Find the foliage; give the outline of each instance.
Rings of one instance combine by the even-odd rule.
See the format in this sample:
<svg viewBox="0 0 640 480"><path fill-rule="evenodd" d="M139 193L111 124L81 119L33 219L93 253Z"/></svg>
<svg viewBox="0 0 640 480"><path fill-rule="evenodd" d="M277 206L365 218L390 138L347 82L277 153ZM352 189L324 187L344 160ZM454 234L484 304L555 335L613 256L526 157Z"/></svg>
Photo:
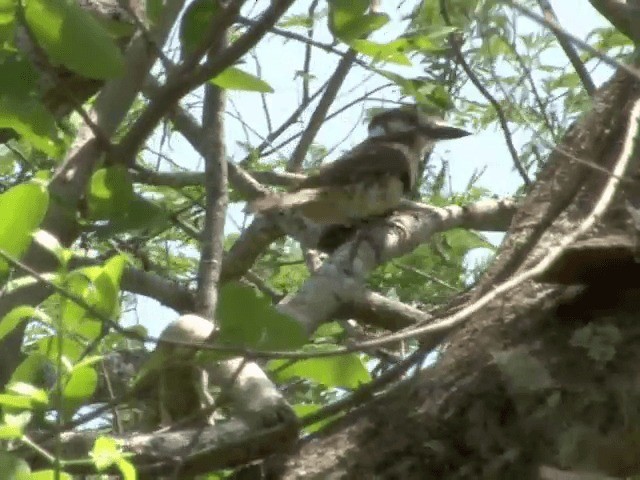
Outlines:
<svg viewBox="0 0 640 480"><path fill-rule="evenodd" d="M125 292L143 293L173 307L168 289L137 288L125 275L131 270L157 276L189 295L196 287L205 197L203 181L184 181L181 175L200 168L178 139L178 120L159 122L135 166L117 164L105 153L75 198L55 176L86 118L76 112L90 110L94 91L77 98L73 83L56 92L55 82L74 75L99 88L126 73L121 44L137 25L126 20L97 18L72 0L0 1L0 135L5 146L0 147L0 286L5 294L44 284L47 294L9 309L0 304L0 344L26 328L22 357L11 370L0 375L10 379L0 392L0 471L19 479L70 478L64 458L37 472L15 451L43 453L27 434L34 428L56 433L93 402L110 352L139 350L148 333L143 327L126 328L123 304ZM312 34L321 36L314 46L329 52L349 48L358 53L358 78L367 98L416 102L430 113L447 114L453 123L491 133L500 127L494 102L478 93L456 60L449 40L463 38L465 60L505 114L523 170L534 179L554 145L575 118L591 105L580 75L563 59L555 35L514 15L502 1L447 0L451 22L444 21L438 0L408 1L407 22L399 26L392 15L370 11L368 0L331 0L318 11L316 2L295 2L274 31L252 50L204 82L226 90L229 96L228 118L235 121L229 135L240 147L229 154L230 160L253 172L284 170L293 143L307 126L311 89L330 74L304 57L311 55L311 43L304 44L298 58L286 58L285 47ZM228 282L219 289L217 345L264 351L300 350L311 358L268 361L267 369L300 416L308 415L378 378L375 366L385 364L374 352L321 356L348 341L354 332L338 321L324 324L310 340L295 321L273 308L274 301L300 288L310 274L298 242L280 238L263 251L244 283ZM477 279L483 268L468 269L466 261L480 250L496 249L483 232L456 229L440 233L411 253L380 266L367 280L368 289L427 311L443 305ZM451 187L448 157L432 156L421 178L417 199L435 206L466 205L493 196L480 170L475 172L463 190ZM177 23L178 39L164 53L176 62L198 53L220 14L218 1L193 0ZM334 125L331 143L317 139L306 148L305 167L309 172L336 155L345 132L348 148L358 142L344 125L335 126L352 96L335 99L327 125ZM134 466L112 434L110 424L84 461L98 472L118 472L124 478L135 478ZM604 364L620 339L604 327L580 331L572 342ZM613 58L626 59L632 43L612 26L594 28L587 37L589 43ZM147 102L134 103L113 138L119 141L144 114ZM228 221L224 245L227 255L242 241L247 225ZM21 21L38 47L31 53L16 43L14 34ZM202 110L198 91L180 100L194 116ZM163 1L147 1L150 28L162 15ZM230 215L235 221L244 192L232 186ZM21 264L35 240L40 253L37 265ZM55 230L61 220L73 219L73 228L53 236L40 228ZM164 80L173 69L164 58L152 71ZM302 104L303 109L279 131L275 123ZM264 64L278 61L278 78L261 73ZM590 70L596 68L600 59L585 53L580 58ZM150 331L158 330L151 313L142 311L143 322ZM232 45L246 29L238 23L229 31ZM373 93L365 87L370 78L384 85ZM359 327L354 334L380 334L371 327ZM312 425L308 432L323 428L334 416ZM61 115L57 97L71 104ZM227 357L217 353L202 356L209 361ZM250 106L236 111L235 100ZM146 171L163 175L145 180ZM54 208L60 217L46 217ZM512 194L523 185L513 182ZM28 268L41 272L37 279Z"/></svg>

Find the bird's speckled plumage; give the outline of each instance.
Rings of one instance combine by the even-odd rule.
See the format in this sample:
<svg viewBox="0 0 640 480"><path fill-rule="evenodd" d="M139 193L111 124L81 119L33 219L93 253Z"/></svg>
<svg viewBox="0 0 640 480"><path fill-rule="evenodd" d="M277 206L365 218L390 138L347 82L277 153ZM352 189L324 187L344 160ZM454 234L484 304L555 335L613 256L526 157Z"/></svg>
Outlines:
<svg viewBox="0 0 640 480"><path fill-rule="evenodd" d="M316 223L329 224L350 224L369 217L385 214L398 206L403 196L411 191L416 184L419 165L425 154L437 140L462 137L470 133L445 124L440 120L424 115L414 107L404 107L385 111L373 116L369 124L370 137L333 162L324 166L316 173L311 175L294 187L289 193L273 194L257 199L249 204L249 211L264 212L298 207L303 215Z"/></svg>

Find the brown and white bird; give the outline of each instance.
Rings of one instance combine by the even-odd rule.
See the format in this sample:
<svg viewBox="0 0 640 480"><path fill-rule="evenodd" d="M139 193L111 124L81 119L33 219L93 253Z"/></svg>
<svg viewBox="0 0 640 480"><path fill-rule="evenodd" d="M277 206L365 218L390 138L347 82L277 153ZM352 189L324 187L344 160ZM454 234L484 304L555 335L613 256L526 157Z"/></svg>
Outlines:
<svg viewBox="0 0 640 480"><path fill-rule="evenodd" d="M389 213L399 206L404 196L412 191L417 181L420 162L437 141L458 138L470 135L467 131L447 124L440 119L425 115L415 106L387 110L372 116L368 127L369 137L337 160L324 166L316 173L309 176L298 184L288 193L272 194L259 198L249 203L248 211L264 213L295 208L311 221L320 224L352 225L364 219Z"/></svg>

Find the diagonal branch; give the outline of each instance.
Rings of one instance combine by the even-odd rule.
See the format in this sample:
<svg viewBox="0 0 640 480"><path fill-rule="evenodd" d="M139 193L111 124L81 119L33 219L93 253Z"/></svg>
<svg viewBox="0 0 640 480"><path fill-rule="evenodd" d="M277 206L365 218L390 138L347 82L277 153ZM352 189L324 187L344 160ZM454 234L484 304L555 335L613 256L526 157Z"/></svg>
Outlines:
<svg viewBox="0 0 640 480"><path fill-rule="evenodd" d="M561 27L557 22L550 20L511 0L503 0L507 3L515 10L536 22L548 28L556 34L561 34L571 40L571 42L579 48L602 60L603 63L615 69L619 69L637 79L640 79L640 70L632 66L623 63L600 51L593 47L583 40L571 34Z"/></svg>
<svg viewBox="0 0 640 480"><path fill-rule="evenodd" d="M362 296L364 290L363 281L367 274L380 264L413 251L416 247L430 239L434 233L462 226L475 229L506 231L517 206L512 199L480 201L464 207L454 205L442 208L432 207L418 214L414 211L395 215L382 225L371 229L367 234L369 241L351 241L340 247L303 285L295 294L289 296L278 305L281 310L297 319L310 333L334 314L342 304L353 302L355 296Z"/></svg>
<svg viewBox="0 0 640 480"><path fill-rule="evenodd" d="M475 74L465 59L461 49L461 41L456 33L449 34L449 41L453 49L456 59L474 85L493 107L496 112L501 127L503 131L508 150L509 150L514 166L522 178L525 185L529 186L531 181L525 168L520 159L516 150L506 116L502 108L498 102ZM440 0L440 13L446 25L453 26L449 16L445 0Z"/></svg>
<svg viewBox="0 0 640 480"><path fill-rule="evenodd" d="M337 66L328 83L324 93L311 117L309 122L288 162L287 171L297 172L301 170L304 159L314 139L322 125L333 102L350 69L357 54L354 50L349 50L341 59Z"/></svg>
<svg viewBox="0 0 640 480"><path fill-rule="evenodd" d="M640 22L640 7L626 3L622 0L589 0L591 4L597 11L611 22L615 28L631 39L636 45L640 40L640 32L639 28Z"/></svg>
<svg viewBox="0 0 640 480"><path fill-rule="evenodd" d="M209 58L203 65L196 66L193 71L184 72L178 67L177 71L170 73L166 83L155 94L146 108L141 114L121 141L113 150L112 157L115 162L129 165L133 164L137 153L164 115L168 113L181 98L189 92L231 66L257 44L260 40L279 19L294 1L292 0L274 0L271 4L262 14L259 20L238 39L218 54Z"/></svg>
<svg viewBox="0 0 640 480"><path fill-rule="evenodd" d="M596 87L591 77L584 64L581 60L578 53L568 37L559 31L553 31L559 43L575 70L589 96L592 96L596 89ZM546 19L551 22L558 23L558 19L553 8L548 0L536 0L541 9Z"/></svg>

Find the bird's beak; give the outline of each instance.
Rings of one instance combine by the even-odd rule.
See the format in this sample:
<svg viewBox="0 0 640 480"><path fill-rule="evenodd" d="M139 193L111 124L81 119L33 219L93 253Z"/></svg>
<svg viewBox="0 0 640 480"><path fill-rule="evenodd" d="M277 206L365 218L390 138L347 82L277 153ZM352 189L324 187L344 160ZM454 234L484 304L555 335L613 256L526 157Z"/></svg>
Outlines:
<svg viewBox="0 0 640 480"><path fill-rule="evenodd" d="M461 138L467 136L471 135L472 133L460 128L449 125L442 123L444 124L424 126L423 125L422 130L424 132L432 138L440 140L453 139Z"/></svg>

